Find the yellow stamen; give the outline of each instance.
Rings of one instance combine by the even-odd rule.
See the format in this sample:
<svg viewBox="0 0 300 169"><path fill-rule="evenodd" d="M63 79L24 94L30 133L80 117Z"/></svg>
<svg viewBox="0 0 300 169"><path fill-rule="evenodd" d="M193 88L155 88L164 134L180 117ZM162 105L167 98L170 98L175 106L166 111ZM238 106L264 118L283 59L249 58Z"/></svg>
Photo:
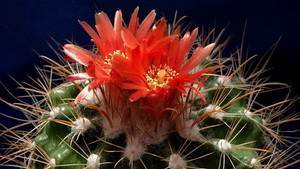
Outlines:
<svg viewBox="0 0 300 169"><path fill-rule="evenodd" d="M165 65L164 66L160 65L161 66L157 67L154 65L153 65L149 67L150 70L148 71L146 75L146 79L148 83L149 88L152 90L156 90L158 86L159 87L162 88L166 86L170 81L176 78L177 78L178 74L175 70L172 70L169 66Z"/></svg>

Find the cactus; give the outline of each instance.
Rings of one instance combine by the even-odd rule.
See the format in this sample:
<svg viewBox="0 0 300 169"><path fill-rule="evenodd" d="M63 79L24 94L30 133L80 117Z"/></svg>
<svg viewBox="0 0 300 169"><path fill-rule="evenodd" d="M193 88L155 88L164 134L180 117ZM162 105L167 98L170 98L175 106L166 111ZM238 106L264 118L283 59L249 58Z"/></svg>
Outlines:
<svg viewBox="0 0 300 169"><path fill-rule="evenodd" d="M42 56L52 64L47 66L50 70L38 69L43 80L34 80L44 91L31 87L21 86L35 99L33 104L4 102L15 108L19 109L33 120L12 128L5 128L1 136L7 140L10 146L2 157L0 165L24 168L67 168L71 169L126 168L167 168L171 169L192 168L223 169L250 169L285 168L297 162L294 158L297 154L298 146L281 135L278 128L281 124L297 120L298 114L279 120L282 114L296 99L284 99L280 102L267 106L259 104L255 99L260 92L273 90L274 86L289 87L280 83L269 83L259 77L265 70L265 65L248 75L244 70L252 58L242 63L242 55L225 59L220 54L226 42L217 46L219 37L209 45L210 37L203 39L199 38L197 28L182 35L179 21L168 27L164 17L155 22L155 12L151 11L140 24L137 17L139 8L136 8L127 26L123 25L121 11L116 12L113 25L109 20L108 16L103 12L95 14L96 31L85 22L78 21L91 37L95 47L91 50L85 49L74 44L67 44L63 46L65 61L58 63L46 57ZM34 124L34 129L26 132L18 130L19 126ZM53 86L54 82L53 77L63 78L60 85ZM35 93L42 94L42 99L37 101Z"/></svg>

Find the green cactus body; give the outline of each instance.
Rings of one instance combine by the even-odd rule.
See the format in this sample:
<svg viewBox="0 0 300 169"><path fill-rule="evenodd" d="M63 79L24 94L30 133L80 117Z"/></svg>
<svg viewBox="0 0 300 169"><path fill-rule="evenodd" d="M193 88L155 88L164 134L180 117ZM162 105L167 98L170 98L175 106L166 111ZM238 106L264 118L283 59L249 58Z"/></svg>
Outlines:
<svg viewBox="0 0 300 169"><path fill-rule="evenodd" d="M158 144L151 145L145 150L149 153L141 155L141 160L133 161L131 166L128 159L123 160L116 166L119 168L143 168L143 164L149 168L164 168L172 166L170 160L170 155L178 153L178 158L184 156L188 153L182 163L188 166L207 168L216 168L225 164L226 168L232 168L233 163L237 169L253 168L253 160L258 158L259 152L255 149L259 149L261 145L260 141L263 133L262 124L262 120L258 115L249 116L245 115L246 109L246 100L242 98L230 105L228 111L219 112L223 116L208 116L199 123L199 128L207 128L199 132L201 140L205 142L188 140L175 133L169 135L166 140ZM75 107L68 102L64 102L64 100L73 100L79 94L80 90L75 90L76 86L70 83L63 88L59 87L59 92L64 94L55 95L58 89L54 88L49 94L52 100L54 99L57 103L61 103L56 107L60 110L55 119L44 119L47 123L40 134L35 138L35 142L46 152L50 159L55 159L57 168L67 164L73 164L67 168L82 168L87 164L87 160L78 154L89 154L92 152L100 156L99 162L108 164L100 165L104 168L112 168L117 161L123 157L122 149L118 147L126 147L126 135L121 135L115 139L101 140L97 141L97 147L95 144L85 145L82 138L86 141L92 141L104 136L102 128L93 123L101 123L101 118L98 111L79 105ZM219 87L217 83L217 77L207 79L205 86L210 93L206 94L207 105L194 105L195 109L191 114L190 118L195 120L205 113L207 108L212 102L214 95L221 90L227 90ZM64 124L64 121L73 122L76 118L82 116L94 122L89 125L89 132L85 131L78 136L77 144L71 142L73 136L71 127ZM221 106L246 93L244 89L231 89ZM230 83L240 82L236 76ZM157 157L149 155L154 154L166 160L161 160ZM35 163L37 168L43 164ZM221 125L214 127L209 127L217 124ZM196 110L197 107L203 107L199 110ZM185 152L179 152L181 148ZM188 159L197 159L190 161ZM75 145L80 143L83 145ZM224 159L226 161L220 163ZM54 120L59 119L59 121Z"/></svg>

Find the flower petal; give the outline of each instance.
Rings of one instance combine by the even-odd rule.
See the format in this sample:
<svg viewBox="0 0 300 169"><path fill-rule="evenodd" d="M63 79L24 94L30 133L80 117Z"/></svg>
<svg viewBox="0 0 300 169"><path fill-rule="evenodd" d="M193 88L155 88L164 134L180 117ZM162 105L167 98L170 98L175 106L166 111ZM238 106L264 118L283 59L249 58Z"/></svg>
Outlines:
<svg viewBox="0 0 300 169"><path fill-rule="evenodd" d="M221 67L222 67L222 65L218 65L216 66L210 67L203 69L200 70L192 74L187 74L183 75L185 74L181 75L181 74L177 77L182 78L190 78L195 79L199 78L207 72L212 71Z"/></svg>
<svg viewBox="0 0 300 169"><path fill-rule="evenodd" d="M155 42L159 40L164 37L168 36L168 30L166 22L167 24L167 22L168 21L163 18L162 18L156 22L153 27L149 32L145 38L146 39L148 40L148 44L152 45Z"/></svg>
<svg viewBox="0 0 300 169"><path fill-rule="evenodd" d="M150 46L147 48L147 52L151 52L155 50L160 49L165 45L169 43L175 38L178 36L176 35L170 35L172 36L167 36L160 39L155 42Z"/></svg>
<svg viewBox="0 0 300 169"><path fill-rule="evenodd" d="M102 60L97 59L92 63L94 64L90 64L86 73L90 76L96 78L103 78L109 76L109 74L106 70L105 72L105 68L108 68L108 72L111 67L111 66L108 65L108 66L102 62Z"/></svg>
<svg viewBox="0 0 300 169"><path fill-rule="evenodd" d="M142 97L148 96L146 95L151 91L143 90L139 90L137 91L130 96L129 100L132 102L137 100L141 98Z"/></svg>
<svg viewBox="0 0 300 169"><path fill-rule="evenodd" d="M177 81L171 81L168 85L168 86L173 87L177 89L181 92L182 92L184 96L187 96L187 92L179 85L178 85L175 83L173 83Z"/></svg>
<svg viewBox="0 0 300 169"><path fill-rule="evenodd" d="M89 92L88 87L87 85L77 96L75 99L74 104L73 102L74 106L75 106L88 95Z"/></svg>
<svg viewBox="0 0 300 169"><path fill-rule="evenodd" d="M187 58L188 55L194 43L198 33L198 28L197 28L192 31L191 35L190 32L186 32L183 38L180 40L179 45L178 55L176 59L175 64L173 68L177 71L180 69Z"/></svg>
<svg viewBox="0 0 300 169"><path fill-rule="evenodd" d="M136 32L135 36L138 41L141 42L141 40L145 37L149 30L152 25L156 15L155 10L152 10L143 21Z"/></svg>
<svg viewBox="0 0 300 169"><path fill-rule="evenodd" d="M85 22L79 21L79 22L81 25L85 30L92 38L96 45L97 45L99 53L101 54L99 55L106 56L108 55L108 52L103 41L102 41L98 35L90 26L90 25Z"/></svg>
<svg viewBox="0 0 300 169"><path fill-rule="evenodd" d="M68 76L67 77L66 79L69 81L79 80L92 78L94 78L90 76L86 73L79 73L77 74L76 74Z"/></svg>
<svg viewBox="0 0 300 169"><path fill-rule="evenodd" d="M201 63L210 53L214 47L216 45L213 43L209 45L197 52L196 51L184 66L183 66L179 73L182 74L186 74Z"/></svg>
<svg viewBox="0 0 300 169"><path fill-rule="evenodd" d="M123 41L128 48L132 49L136 48L137 45L141 45L140 44L134 36L128 29L124 28L121 31L121 36Z"/></svg>
<svg viewBox="0 0 300 169"><path fill-rule="evenodd" d="M179 37L177 36L170 44L168 52L168 57L167 62L169 63L167 63L170 67L171 68L174 70L175 70L174 68L175 62L176 64L176 59L178 55L179 45Z"/></svg>
<svg viewBox="0 0 300 169"><path fill-rule="evenodd" d="M138 24L138 20L137 16L139 9L139 7L138 7L136 8L135 9L133 13L132 13L130 21L128 26L128 30L134 35L135 35L137 28Z"/></svg>
<svg viewBox="0 0 300 169"><path fill-rule="evenodd" d="M126 83L121 86L123 89L133 89L140 90L144 90L149 89L147 87L139 85L135 83Z"/></svg>
<svg viewBox="0 0 300 169"><path fill-rule="evenodd" d="M112 25L110 20L105 12L100 12L102 13L98 13L95 15L96 25L97 26L95 26L98 32L98 33L105 44L106 47L109 53L113 53L116 49L112 40L115 39L115 33Z"/></svg>
<svg viewBox="0 0 300 169"><path fill-rule="evenodd" d="M109 79L108 78L104 78L102 79L97 79L93 81L88 85L88 89L89 91L93 89L95 89L99 86L107 82L108 82Z"/></svg>
<svg viewBox="0 0 300 169"><path fill-rule="evenodd" d="M76 46L71 44L67 44L62 48L65 50L63 50L66 55L75 61L85 66L88 66L93 60L97 58L97 55L96 55L90 51L87 50L78 46Z"/></svg>
<svg viewBox="0 0 300 169"><path fill-rule="evenodd" d="M122 57L115 57L112 63L116 70L121 76L126 77L126 79L131 81L139 85L146 85L146 80L143 73L140 73L140 70L138 70L136 64L135 65L133 64L132 66L132 62Z"/></svg>
<svg viewBox="0 0 300 169"><path fill-rule="evenodd" d="M114 40L115 46L118 50L123 49L123 42L121 37L122 23L123 19L122 21L122 13L119 9L118 12L117 10L115 14L114 25L114 29L115 35ZM121 54L122 53L125 51L121 50Z"/></svg>

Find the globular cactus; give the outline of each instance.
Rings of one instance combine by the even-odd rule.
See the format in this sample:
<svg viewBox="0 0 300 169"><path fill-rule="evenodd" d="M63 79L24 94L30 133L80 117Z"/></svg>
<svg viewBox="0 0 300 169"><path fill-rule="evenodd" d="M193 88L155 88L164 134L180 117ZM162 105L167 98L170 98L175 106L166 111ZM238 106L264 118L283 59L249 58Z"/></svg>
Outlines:
<svg viewBox="0 0 300 169"><path fill-rule="evenodd" d="M248 76L244 72L248 61L241 62L242 57L225 59L220 56L224 44L217 45L218 39L209 44L210 39L198 35L198 29L183 34L177 21L169 26L164 18L155 21L156 12L152 11L140 24L137 17L138 7L132 15L128 25L123 24L121 11L116 12L113 25L109 20L108 16L103 12L95 14L96 31L85 22L78 21L91 37L95 46L91 51L73 44L67 44L63 46L66 61L60 64L45 57L51 64L46 71L39 69L45 80L34 80L44 91L22 86L29 94L36 93L42 94L43 98L31 104L19 103L6 103L22 111L33 119L25 124L35 124L33 130L26 132L17 130L18 126L3 131L1 136L7 139L10 145L5 155L1 155L1 165L25 168L61 168L80 169L117 168L152 169L167 168L171 169L194 168L221 169L248 169L285 168L297 162L294 157L297 153L298 145L282 137L277 127L281 124L298 119L297 115L275 122L286 108L280 109L284 106L289 106L294 100L284 99L280 102L265 106L257 103L255 99L261 91L272 90L268 85L285 85L278 83L268 83L264 80L260 80L260 74L265 71L265 65ZM58 75L64 79L61 84L54 87L51 80L44 77L47 72L51 76ZM290 165L286 162L294 159Z"/></svg>

